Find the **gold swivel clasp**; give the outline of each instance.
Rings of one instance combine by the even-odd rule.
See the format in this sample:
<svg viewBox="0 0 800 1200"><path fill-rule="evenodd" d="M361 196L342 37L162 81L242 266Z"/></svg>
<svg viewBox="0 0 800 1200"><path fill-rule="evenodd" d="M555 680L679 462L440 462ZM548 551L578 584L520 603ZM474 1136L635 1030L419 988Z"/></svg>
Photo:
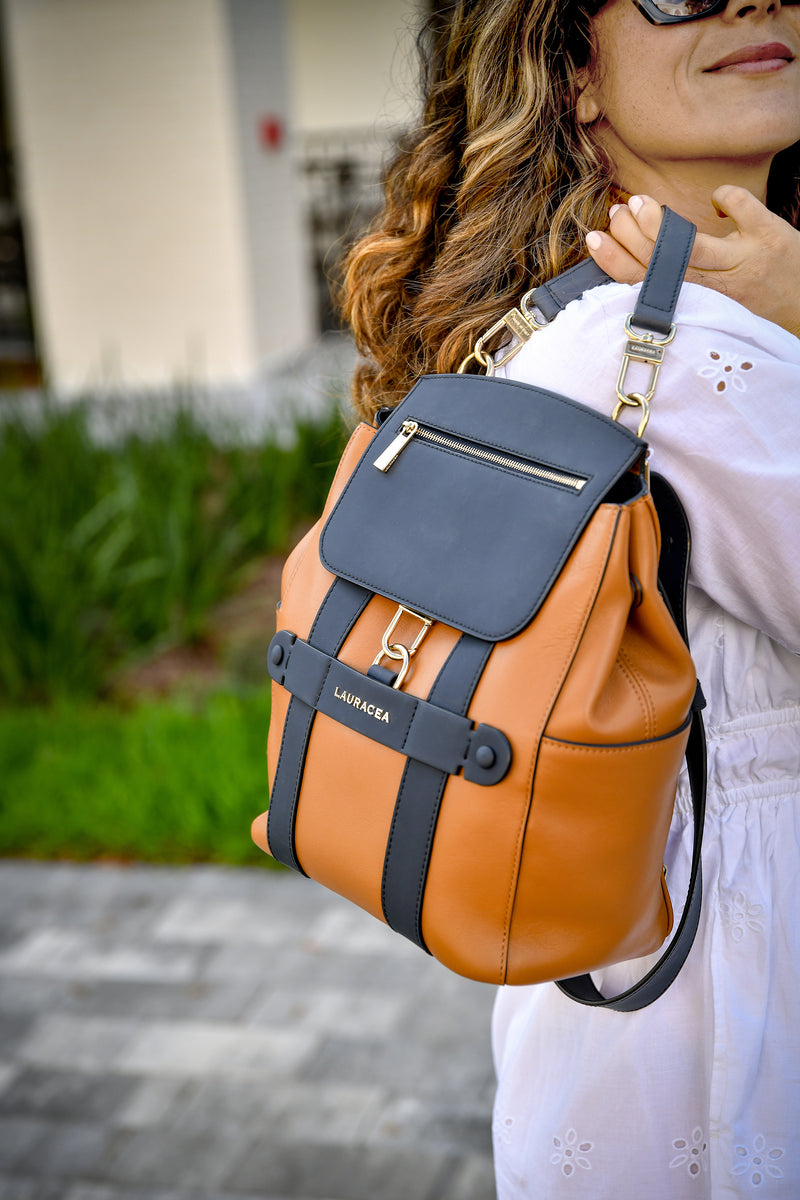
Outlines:
<svg viewBox="0 0 800 1200"><path fill-rule="evenodd" d="M658 341L652 333L637 334L631 326L632 315L628 315L625 322L625 328L628 338L623 355L616 386L617 403L612 414L612 419L617 422L625 406L639 408L641 413L637 435L642 438L650 415L650 405L654 395L664 356L664 348L675 338L676 328L673 324L667 335ZM631 361L649 364L651 368L650 380L646 391L626 391L626 379Z"/></svg>
<svg viewBox="0 0 800 1200"><path fill-rule="evenodd" d="M384 657L401 664L400 668L392 686L397 690L401 687L407 674L411 660L421 645L433 623L433 619L428 619L400 604L391 621L382 635L382 646L372 664L374 666L378 665ZM392 638L399 622L404 614L419 622L421 627L413 643L409 646L399 642L393 642Z"/></svg>

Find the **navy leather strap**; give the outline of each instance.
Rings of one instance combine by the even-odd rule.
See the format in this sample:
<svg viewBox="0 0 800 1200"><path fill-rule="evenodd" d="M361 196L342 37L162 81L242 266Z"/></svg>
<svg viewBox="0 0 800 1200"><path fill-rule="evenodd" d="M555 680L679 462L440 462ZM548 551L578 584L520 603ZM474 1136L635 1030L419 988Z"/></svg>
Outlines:
<svg viewBox="0 0 800 1200"><path fill-rule="evenodd" d="M707 772L705 735L702 714L705 701L698 682L693 708L692 721L686 756L693 811L693 845L690 880L681 920L664 954L646 976L626 992L613 998L603 997L588 974L556 983L566 995L586 1005L628 1012L643 1008L661 996L676 978L692 946L698 926L702 899L702 877L701 854L705 813ZM662 336L669 334L695 237L695 226L669 209L664 207L659 235L632 317L632 325ZM662 543L658 581L677 626L688 646L686 618L686 595L690 549L690 531L682 505L671 486L660 476L652 475L651 488L660 521ZM541 288L534 293L534 302L546 316L557 311L592 286L609 281L602 272L593 276L585 262L550 282L539 300Z"/></svg>
<svg viewBox="0 0 800 1200"><path fill-rule="evenodd" d="M638 296L632 319L633 326L664 336L669 334L673 321L675 310L694 242L696 230L694 225L668 208L664 208L660 230L646 275Z"/></svg>
<svg viewBox="0 0 800 1200"><path fill-rule="evenodd" d="M359 672L287 631L281 631L272 639L268 659L270 676L303 703L381 744L448 774L463 772L466 779L483 786L494 786L505 777L511 762L511 747L505 735L494 727L479 725L476 729L470 718L393 687L385 681Z"/></svg>
<svg viewBox="0 0 800 1200"><path fill-rule="evenodd" d="M553 279L534 289L530 299L530 304L541 312L547 321L554 319L568 304L596 286L614 281L590 258L582 261Z"/></svg>
<svg viewBox="0 0 800 1200"><path fill-rule="evenodd" d="M294 833L297 807L307 748L315 715L315 708L292 696L285 721L278 762L272 786L268 813L267 836L271 854L279 861L304 875L296 854ZM336 579L331 586L318 613L308 639L311 644L331 654L338 653L352 627L371 597L371 592L347 581Z"/></svg>
<svg viewBox="0 0 800 1200"><path fill-rule="evenodd" d="M383 869L382 894L383 913L390 927L427 951L422 932L422 908L432 846L447 774L410 758L406 765L396 801ZM443 666L429 695L430 702L462 715L466 712L493 647L491 643L464 633Z"/></svg>
<svg viewBox="0 0 800 1200"><path fill-rule="evenodd" d="M663 210L662 222L649 267L637 300L632 321L633 325L662 336L669 333L695 237L695 226L665 206ZM552 320L571 302L593 288L613 280L591 259L587 259L533 290L530 302L548 321Z"/></svg>
<svg viewBox="0 0 800 1200"><path fill-rule="evenodd" d="M624 993L610 998L603 997L588 974L557 982L557 986L568 996L585 1005L627 1012L641 1009L659 998L674 981L689 953L698 927L702 900L702 875L701 854L705 812L707 775L706 746L702 712L705 702L698 682L693 706L692 723L686 754L687 769L693 808L693 846L689 886L681 920L665 952L647 975ZM661 335L669 334L696 233L692 224L665 207L660 231L632 319L633 325ZM687 645L686 594L691 543L688 522L677 494L661 476L652 475L651 489L658 513L662 540L659 568L659 583L677 626Z"/></svg>

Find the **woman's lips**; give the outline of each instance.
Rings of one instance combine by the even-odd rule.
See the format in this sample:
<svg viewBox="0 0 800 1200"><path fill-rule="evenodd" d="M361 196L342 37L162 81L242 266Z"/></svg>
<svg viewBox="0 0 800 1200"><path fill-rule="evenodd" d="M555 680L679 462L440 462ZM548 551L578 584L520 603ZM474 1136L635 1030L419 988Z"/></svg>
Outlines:
<svg viewBox="0 0 800 1200"><path fill-rule="evenodd" d="M763 73L781 69L794 60L794 55L788 47L781 43L770 43L762 45L745 47L721 59L707 69L707 73L728 71L740 73Z"/></svg>

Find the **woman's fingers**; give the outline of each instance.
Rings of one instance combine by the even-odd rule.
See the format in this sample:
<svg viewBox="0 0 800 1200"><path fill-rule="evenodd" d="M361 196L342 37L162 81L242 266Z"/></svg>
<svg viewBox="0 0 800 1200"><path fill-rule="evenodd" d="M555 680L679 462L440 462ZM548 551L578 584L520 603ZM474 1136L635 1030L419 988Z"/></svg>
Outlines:
<svg viewBox="0 0 800 1200"><path fill-rule="evenodd" d="M646 267L632 255L610 234L595 230L588 234L586 240L587 249L594 260L602 269L616 281L622 283L633 283L641 281L644 277Z"/></svg>
<svg viewBox="0 0 800 1200"><path fill-rule="evenodd" d="M725 236L697 233L686 279L721 292L755 312L800 337L800 295L797 284L800 274L800 231L764 206L746 189L733 185L723 185L712 193L712 203L721 217L727 217L735 228ZM591 231L585 240L591 257L615 280L622 283L635 283L643 279L661 225L662 209L652 197L640 195L631 197L627 205L615 205L610 212L608 231Z"/></svg>
<svg viewBox="0 0 800 1200"><path fill-rule="evenodd" d="M629 200L627 206L622 207L629 217L623 213L617 215L623 217L627 224L631 216L638 230L641 239L649 243L651 247L655 242L659 233L663 214L661 205L654 199L647 195L632 195Z"/></svg>
<svg viewBox="0 0 800 1200"><path fill-rule="evenodd" d="M650 197L634 196L625 204L617 204L612 207L609 214L609 233L637 262L646 267L651 257L654 244L660 228L662 213L661 207Z"/></svg>
<svg viewBox="0 0 800 1200"><path fill-rule="evenodd" d="M587 248L597 263L618 282L633 283L643 279L661 223L661 208L653 198L635 195L628 203L615 205L610 211L608 232L593 231L587 238Z"/></svg>
<svg viewBox="0 0 800 1200"><path fill-rule="evenodd" d="M730 217L742 234L758 237L768 233L776 220L775 216L746 189L736 185L728 184L718 187L712 194L711 199L720 215Z"/></svg>

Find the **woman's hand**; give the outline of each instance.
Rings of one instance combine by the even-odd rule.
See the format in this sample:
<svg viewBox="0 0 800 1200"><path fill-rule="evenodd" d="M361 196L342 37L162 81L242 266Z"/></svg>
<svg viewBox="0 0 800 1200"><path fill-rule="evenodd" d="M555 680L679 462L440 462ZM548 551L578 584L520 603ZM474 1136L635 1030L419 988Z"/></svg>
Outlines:
<svg viewBox="0 0 800 1200"><path fill-rule="evenodd" d="M781 326L796 336L800 336L800 232L765 207L746 189L733 185L724 185L713 191L712 200L719 213L733 220L737 229L723 237L697 233L686 280L710 287L734 299L755 313ZM587 237L587 248L593 259L618 282L634 283L643 279L661 223L661 206L649 196L633 196L627 204L615 206L611 211L610 228L608 232L592 231Z"/></svg>

